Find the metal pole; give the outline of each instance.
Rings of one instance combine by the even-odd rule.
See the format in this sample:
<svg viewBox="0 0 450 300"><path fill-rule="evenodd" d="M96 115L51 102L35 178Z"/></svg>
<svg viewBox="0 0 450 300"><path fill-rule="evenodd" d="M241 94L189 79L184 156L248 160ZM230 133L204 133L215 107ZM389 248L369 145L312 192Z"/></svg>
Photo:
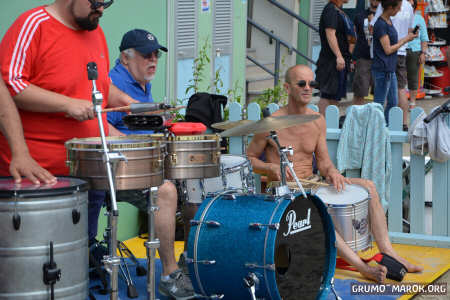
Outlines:
<svg viewBox="0 0 450 300"><path fill-rule="evenodd" d="M279 75L280 69L280 41L278 40L276 40L275 57L275 67L274 72L275 70L274 81L274 87L279 84L278 83L280 74Z"/></svg>
<svg viewBox="0 0 450 300"><path fill-rule="evenodd" d="M148 300L155 300L156 295L155 282L156 282L155 277L155 262L156 250L160 245L159 239L156 238L155 231L154 221L155 213L159 208L156 203L157 195L158 191L158 187L151 187L149 195L147 202L148 224L148 233L149 231L148 241L144 243L147 250L148 271L147 284Z"/></svg>

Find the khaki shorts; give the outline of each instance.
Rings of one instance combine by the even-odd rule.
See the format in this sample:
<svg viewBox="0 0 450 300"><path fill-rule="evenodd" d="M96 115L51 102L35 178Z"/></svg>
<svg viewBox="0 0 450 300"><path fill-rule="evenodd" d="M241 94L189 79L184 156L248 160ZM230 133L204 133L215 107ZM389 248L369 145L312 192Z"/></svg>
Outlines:
<svg viewBox="0 0 450 300"><path fill-rule="evenodd" d="M368 59L361 58L356 61L355 72L353 82L353 91L355 97L365 97L369 95L369 89L373 82L372 78L371 71L372 60Z"/></svg>
<svg viewBox="0 0 450 300"><path fill-rule="evenodd" d="M406 56L398 55L396 72L398 89L405 89L407 84L407 75L406 60Z"/></svg>
<svg viewBox="0 0 450 300"><path fill-rule="evenodd" d="M303 188L306 190L315 190L324 184L321 184L326 182L323 178L316 174L315 174L305 179L309 182L304 182L303 179L299 179L301 183ZM290 190L299 190L299 188L296 182L294 181L290 181L286 183ZM267 190L269 190L275 187L277 187L281 185L281 181L271 181L267 186Z"/></svg>

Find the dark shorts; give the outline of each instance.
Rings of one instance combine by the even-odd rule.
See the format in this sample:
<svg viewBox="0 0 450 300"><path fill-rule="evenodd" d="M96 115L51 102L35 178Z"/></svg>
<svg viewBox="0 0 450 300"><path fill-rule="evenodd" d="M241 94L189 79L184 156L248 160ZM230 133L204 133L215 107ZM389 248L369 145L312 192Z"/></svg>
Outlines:
<svg viewBox="0 0 450 300"><path fill-rule="evenodd" d="M355 72L353 82L353 91L355 97L365 97L369 95L369 89L373 82L372 78L371 71L372 60L368 59L361 58L356 61Z"/></svg>
<svg viewBox="0 0 450 300"><path fill-rule="evenodd" d="M418 88L418 75L420 64L419 65L419 60L421 52L420 51L414 52L408 50L406 58L407 73L408 89L411 90L417 90Z"/></svg>
<svg viewBox="0 0 450 300"><path fill-rule="evenodd" d="M397 82L398 89L405 89L407 84L407 75L406 60L406 56L398 55L396 72Z"/></svg>
<svg viewBox="0 0 450 300"><path fill-rule="evenodd" d="M338 89L337 94L330 94L323 92L320 93L320 97L326 99L332 100L339 101L343 98L346 98L347 75L347 70L345 69L341 71L337 71L337 78L332 78L332 76L327 80L338 80Z"/></svg>

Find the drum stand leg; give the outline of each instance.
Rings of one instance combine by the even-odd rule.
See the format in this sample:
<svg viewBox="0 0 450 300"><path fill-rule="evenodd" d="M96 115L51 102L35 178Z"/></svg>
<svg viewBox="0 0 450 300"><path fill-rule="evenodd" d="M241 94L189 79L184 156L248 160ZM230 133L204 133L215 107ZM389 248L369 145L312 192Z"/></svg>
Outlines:
<svg viewBox="0 0 450 300"><path fill-rule="evenodd" d="M159 208L156 203L158 188L153 186L150 190L149 197L147 201L148 225L148 230L149 234L147 243L145 241L145 246L147 250L148 272L147 283L148 300L155 300L156 295L155 282L155 277L156 273L155 266L155 260L156 250L160 245L159 239L156 238L155 232L155 228L154 224L155 222L154 218L155 212L159 210Z"/></svg>

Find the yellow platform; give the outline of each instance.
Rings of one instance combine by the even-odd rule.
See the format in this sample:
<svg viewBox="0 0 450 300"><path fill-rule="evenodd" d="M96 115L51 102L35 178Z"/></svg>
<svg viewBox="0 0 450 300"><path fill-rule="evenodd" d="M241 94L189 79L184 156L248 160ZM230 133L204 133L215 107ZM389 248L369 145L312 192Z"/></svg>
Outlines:
<svg viewBox="0 0 450 300"><path fill-rule="evenodd" d="M393 244L394 249L398 254L414 264L420 265L425 269L420 273L409 273L404 277L403 282L416 283L431 283L434 281L450 269L450 249L416 246L400 244ZM360 275L359 273L340 269L336 269L335 274L335 278L340 279L350 279L362 282L371 282ZM374 243L372 247L366 251L357 253L364 258L369 258L379 252L378 249ZM409 295L404 295L397 299L404 300L412 298L414 294ZM398 282L388 279L386 283L394 284ZM376 264L375 262L371 262L371 264Z"/></svg>
<svg viewBox="0 0 450 300"><path fill-rule="evenodd" d="M402 282L417 283L431 283L443 274L450 269L450 249L417 246L398 244L393 244L394 248L399 255L405 258L412 263L423 266L424 270L423 272L414 274L408 273ZM144 243L146 240L146 235L145 238L136 237L126 241L125 243L137 258L146 258L146 250ZM335 279L350 280L356 280L362 282L371 282L358 274L360 273L340 269L336 269L335 274ZM363 252L359 252L359 255L364 258L369 258L379 252L375 244L371 248ZM184 248L184 242L175 242L175 256L177 260ZM411 299L414 295L404 295L399 298L401 300ZM395 284L396 282L391 280L387 280L387 283ZM371 264L376 264L375 262L371 262Z"/></svg>

